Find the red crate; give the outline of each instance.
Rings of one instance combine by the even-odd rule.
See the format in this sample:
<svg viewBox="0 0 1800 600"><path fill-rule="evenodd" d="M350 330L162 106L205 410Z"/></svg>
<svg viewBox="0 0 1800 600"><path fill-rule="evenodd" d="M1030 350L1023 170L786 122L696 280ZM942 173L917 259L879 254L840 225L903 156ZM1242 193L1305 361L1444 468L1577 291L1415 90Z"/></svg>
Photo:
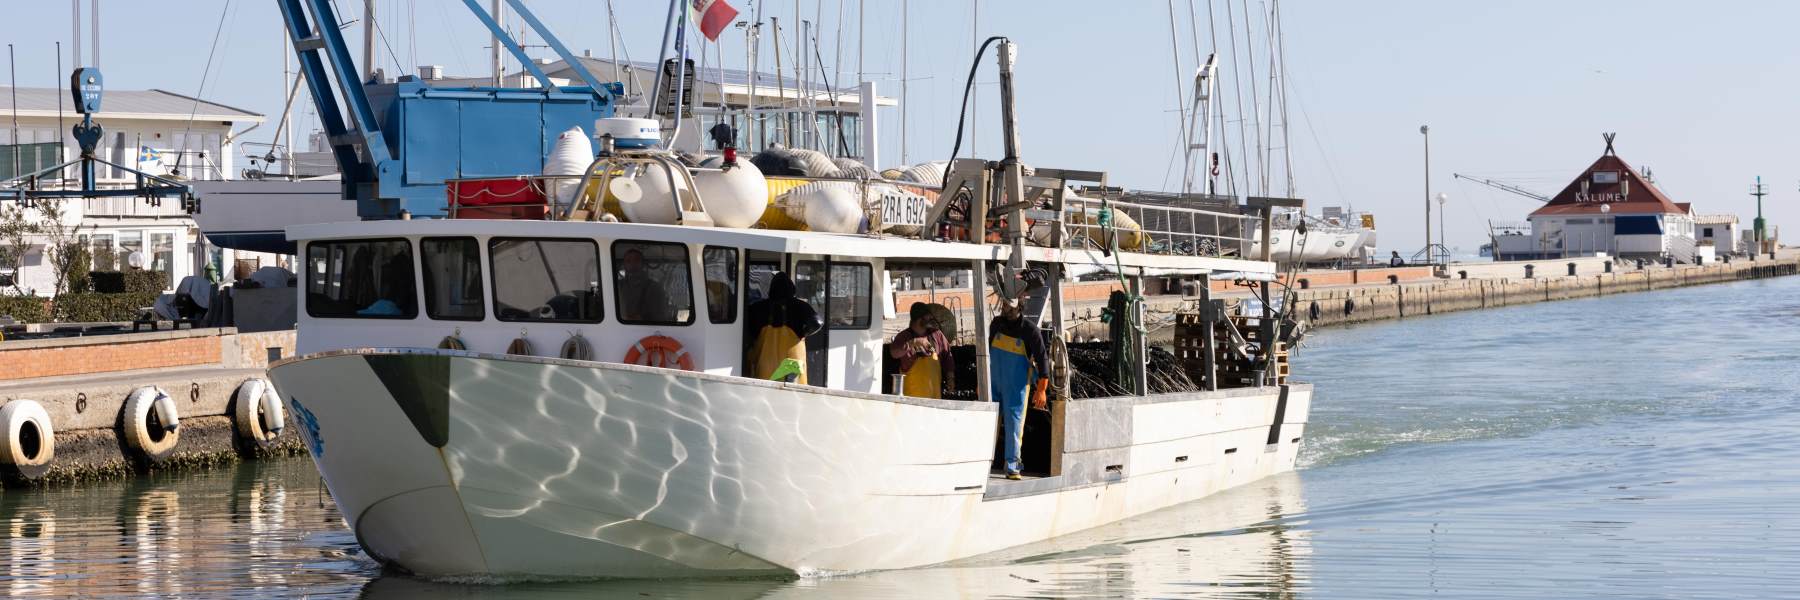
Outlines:
<svg viewBox="0 0 1800 600"><path fill-rule="evenodd" d="M450 218L479 219L508 219L541 220L547 216L549 207L542 185L530 177L517 176L513 177L451 180L446 185Z"/></svg>

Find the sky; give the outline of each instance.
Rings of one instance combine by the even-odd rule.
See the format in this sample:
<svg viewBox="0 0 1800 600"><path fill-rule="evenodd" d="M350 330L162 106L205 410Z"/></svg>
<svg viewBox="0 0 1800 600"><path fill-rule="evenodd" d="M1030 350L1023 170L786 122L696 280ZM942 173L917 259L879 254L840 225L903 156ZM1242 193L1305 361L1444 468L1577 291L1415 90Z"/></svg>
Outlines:
<svg viewBox="0 0 1800 600"><path fill-rule="evenodd" d="M1602 132L1618 132L1617 153L1640 170L1648 166L1665 193L1703 213L1735 213L1748 225L1756 210L1749 188L1759 174L1769 189L1763 211L1775 226L1799 221L1800 169L1795 163L1800 117L1792 102L1800 88L1800 50L1789 41L1800 3L1591 0L1486 2L1281 0L1289 133L1272 135L1271 153L1291 153L1296 194L1312 207L1347 206L1375 213L1382 247L1410 252L1423 244L1426 181L1420 124L1431 126L1430 192L1450 195L1443 216L1448 244L1468 252L1486 241L1488 221L1521 222L1536 202L1452 178L1452 173L1481 175L1552 196L1602 153ZM1022 159L1031 165L1107 171L1113 185L1152 190L1179 190L1180 113L1195 64L1195 51L1221 54L1220 105L1232 133L1249 109L1248 85L1266 99L1269 77L1264 20L1269 0L1194 0L1198 35L1189 27L1188 0L911 0L769 0L761 10L783 20L784 40L791 40L794 16L823 23L826 61L852 83L859 69L888 96L900 96L903 8L906 15L907 158L912 162L948 158L976 36L1006 35L1020 45L1016 75ZM101 1L100 64L110 89L168 89L276 117L282 112L284 32L276 2L269 0ZM486 74L488 36L462 3L452 0L375 0L382 35L377 61L390 72L425 64L443 65L450 76ZM70 3L53 0L0 0L0 41L13 46L17 83L22 86L63 86L73 62ZM573 50L610 54L605 0L527 0L527 4ZM634 60L654 60L667 3L651 0L615 0L622 49ZM982 60L973 133L978 156L999 158L998 97L992 54ZM898 109L881 114L884 168L900 161ZM719 41L726 65L742 68L746 55L741 31L728 28ZM342 21L361 19L361 0L336 0ZM1171 3L1175 14L1179 66L1170 40ZM345 31L359 54L361 22ZM755 2L727 0L748 19ZM273 123L245 137L254 142L273 134ZM62 74L55 67L57 41L64 43ZM1226 7L1233 7L1236 28L1224 26ZM94 63L84 31L83 62ZM1233 28L1239 59L1231 61Z"/></svg>

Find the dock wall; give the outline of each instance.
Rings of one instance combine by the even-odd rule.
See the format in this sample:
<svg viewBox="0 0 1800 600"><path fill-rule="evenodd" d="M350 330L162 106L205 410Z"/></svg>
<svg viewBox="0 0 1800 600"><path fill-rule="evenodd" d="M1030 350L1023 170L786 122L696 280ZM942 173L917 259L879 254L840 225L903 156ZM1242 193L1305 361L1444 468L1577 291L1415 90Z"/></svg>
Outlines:
<svg viewBox="0 0 1800 600"><path fill-rule="evenodd" d="M1423 282L1296 290L1298 316L1316 326L1327 326L1579 298L1760 278L1800 274L1800 262L1790 258L1785 260L1737 261L1732 263L1695 266L1660 267L1620 272L1546 277L1504 277L1493 279L1441 279Z"/></svg>
<svg viewBox="0 0 1800 600"><path fill-rule="evenodd" d="M233 427L231 404L237 389L246 381L264 377L268 361L293 354L294 331L240 333L231 327L187 330L126 333L0 342L0 405L20 400L35 401L47 412L54 435L54 458L46 472L25 478L19 470L0 464L6 486L74 481L146 471L230 462L244 456L297 453L302 450L292 427L287 427L266 446L240 439ZM132 392L144 386L156 386L174 399L179 419L177 442L171 454L153 461L133 451L124 443L125 405Z"/></svg>

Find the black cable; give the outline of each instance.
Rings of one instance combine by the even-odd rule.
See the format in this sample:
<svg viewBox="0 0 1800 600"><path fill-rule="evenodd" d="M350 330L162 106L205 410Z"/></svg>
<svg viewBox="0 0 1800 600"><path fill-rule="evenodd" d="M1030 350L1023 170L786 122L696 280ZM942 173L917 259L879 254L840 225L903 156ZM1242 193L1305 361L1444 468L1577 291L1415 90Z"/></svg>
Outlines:
<svg viewBox="0 0 1800 600"><path fill-rule="evenodd" d="M992 36L982 43L973 59L966 82L962 101L960 105L960 110L957 131L950 160L954 161L960 151L967 116L969 108L969 101L976 74L982 57L993 42L1007 40L1004 36ZM946 169L940 183L940 188L947 184L949 169Z"/></svg>
<svg viewBox="0 0 1800 600"><path fill-rule="evenodd" d="M815 49L814 57L820 69L822 78L827 89L830 101L833 105L839 144L838 156L845 156L848 151L848 145L843 125L844 119L835 88L833 88L828 72L822 62L822 57L817 37L813 37ZM870 99L860 99L859 102L866 102Z"/></svg>

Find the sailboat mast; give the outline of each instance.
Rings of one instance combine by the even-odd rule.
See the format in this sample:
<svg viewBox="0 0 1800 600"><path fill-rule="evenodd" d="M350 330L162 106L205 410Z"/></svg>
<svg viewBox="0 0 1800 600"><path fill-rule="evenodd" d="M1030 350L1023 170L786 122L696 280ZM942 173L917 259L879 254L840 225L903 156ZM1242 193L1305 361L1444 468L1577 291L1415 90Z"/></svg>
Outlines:
<svg viewBox="0 0 1800 600"><path fill-rule="evenodd" d="M1179 138L1183 147L1184 167L1183 172L1182 193L1192 192L1192 144L1188 128L1188 112L1184 104L1183 81L1174 0L1168 0L1167 4L1172 55L1174 61L1175 83L1174 91L1177 99Z"/></svg>
<svg viewBox="0 0 1800 600"><path fill-rule="evenodd" d="M908 90L908 32L909 0L901 0L902 20L901 93L900 138L902 165L910 164L907 141L907 119L909 111Z"/></svg>
<svg viewBox="0 0 1800 600"><path fill-rule="evenodd" d="M1280 92L1280 118L1282 123L1284 168L1286 175L1286 196L1290 198L1296 197L1295 177L1292 168L1292 160L1290 126L1288 108L1287 74L1285 68L1285 29L1280 18L1279 0L1271 0L1273 9L1276 37L1276 54L1281 66L1280 77L1278 81Z"/></svg>

